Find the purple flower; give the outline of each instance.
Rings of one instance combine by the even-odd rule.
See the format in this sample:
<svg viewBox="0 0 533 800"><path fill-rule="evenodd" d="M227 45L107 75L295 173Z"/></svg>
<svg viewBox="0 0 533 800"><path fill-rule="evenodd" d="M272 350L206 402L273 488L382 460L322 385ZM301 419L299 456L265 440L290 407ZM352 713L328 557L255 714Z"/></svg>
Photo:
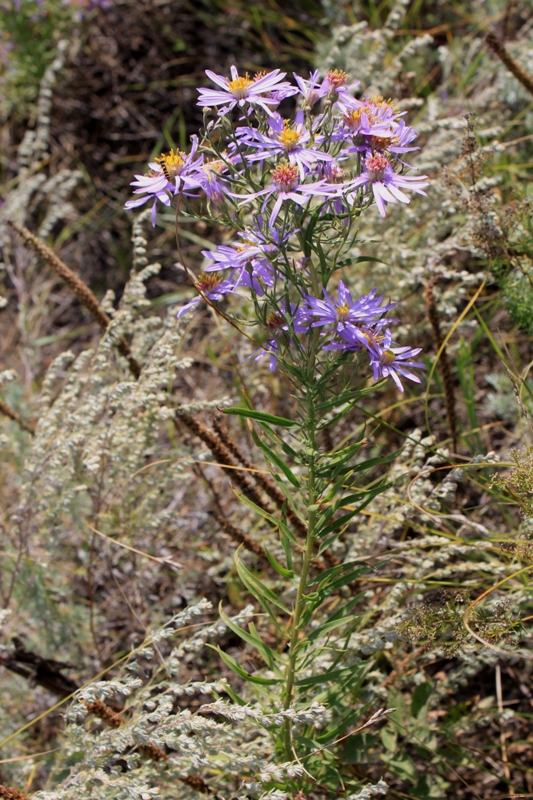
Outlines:
<svg viewBox="0 0 533 800"><path fill-rule="evenodd" d="M404 392L400 376L416 383L420 383L420 378L412 373L410 369L425 369L425 365L418 361L409 361L422 351L422 347L399 347L392 339L392 335L389 328L382 335L380 326L376 329L356 332L363 335L366 340L364 344L370 357L370 361L374 374L374 380L391 377L400 391ZM345 349L361 350L361 340L354 330L346 329L340 333L346 344Z"/></svg>
<svg viewBox="0 0 533 800"><path fill-rule="evenodd" d="M280 163L276 169L272 171L273 182L270 186L257 192L244 196L238 206L242 206L261 196L265 198L260 212L263 213L269 200L273 195L277 195L271 214L269 222L270 226L274 225L283 202L287 200L291 200L300 206L304 205L314 196L328 197L339 192L338 187L326 185L324 180L318 181L308 184L304 184L299 181L299 168L284 161ZM242 199L243 195L230 195Z"/></svg>
<svg viewBox="0 0 533 800"><path fill-rule="evenodd" d="M149 164L150 171L144 175L135 175L136 180L130 184L137 187L133 193L143 195L126 202L125 207L128 209L140 206L153 199L152 214L152 225L155 226L157 200L169 207L171 203L171 196L181 191L187 194L192 190L197 189L200 185L197 176L204 157L194 158L198 147L198 138L194 136L190 154L172 150Z"/></svg>
<svg viewBox="0 0 533 800"><path fill-rule="evenodd" d="M247 72L245 77L239 77L238 72L235 66L230 66L231 80L206 69L206 75L221 88L217 89L202 88L198 89L200 96L196 105L204 107L225 105L219 111L220 116L226 114L238 105L241 109L246 103L260 107L268 113L284 98L296 93L297 89L287 82L282 82L287 73L283 73L278 69L251 80Z"/></svg>
<svg viewBox="0 0 533 800"><path fill-rule="evenodd" d="M420 379L409 370L416 368L426 368L423 363L410 360L421 352L421 348L402 347L393 342L391 333L388 328L383 335L382 331L385 321L380 321L367 327L357 327L347 326L339 332L342 340L331 345L327 349L349 350L358 351L365 349L368 353L373 371L373 376L376 381L381 377L392 377L400 391L404 391L401 381L400 376L420 384Z"/></svg>
<svg viewBox="0 0 533 800"><path fill-rule="evenodd" d="M363 107L349 109L341 116L339 125L331 137L333 141L350 141L354 144L347 152L365 151L372 148L372 142L382 138L384 142L393 135L390 120L384 121Z"/></svg>
<svg viewBox="0 0 533 800"><path fill-rule="evenodd" d="M255 148L257 152L246 157L249 162L262 161L276 155L286 157L290 164L298 167L300 178L304 179L306 172L309 172L317 161L332 161L332 156L318 150L311 146L312 133L304 127L304 113L299 111L292 126L289 120L284 120L278 113L270 116L269 125L270 130L268 135L261 134L257 130L249 128L239 128L241 141L249 147ZM324 137L315 137L315 142L320 143Z"/></svg>
<svg viewBox="0 0 533 800"><path fill-rule="evenodd" d="M348 85L349 75L341 70L336 69L328 72L320 87L321 95L338 104L341 109L350 108L354 107L358 101L350 94L350 90L356 88L361 82L356 80Z"/></svg>
<svg viewBox="0 0 533 800"><path fill-rule="evenodd" d="M338 284L338 301L333 300L323 288L324 300L310 296L306 297L308 315L316 317L311 327L327 325L332 325L335 332L340 333L347 327L351 329L357 326L364 326L376 321L386 312L397 304L393 303L382 306L383 296L376 297L377 289L372 290L369 294L354 301L350 292L342 280Z"/></svg>
<svg viewBox="0 0 533 800"><path fill-rule="evenodd" d="M196 178L198 186L202 189L211 202L217 207L226 201L226 193L228 193L228 187L221 176L228 171L228 165L221 158L216 160L208 161L203 164L198 171Z"/></svg>
<svg viewBox="0 0 533 800"><path fill-rule="evenodd" d="M304 111L311 110L314 105L325 95L326 91L319 79L319 72L317 69L315 72L311 73L309 79L307 80L294 73L293 74L299 89L299 92L302 96L302 106Z"/></svg>
<svg viewBox="0 0 533 800"><path fill-rule="evenodd" d="M270 338L263 346L251 356L257 362L261 360L268 355L270 372L274 372L276 368L279 344L279 337L283 335L287 341L291 341L288 331L291 330L297 333L303 333L308 331L309 327L308 316L306 310L301 308L297 308L294 303L289 303L289 312L287 312L286 304L283 300L280 304L280 313L274 312L267 315L266 319L266 323L269 329L275 334L274 338ZM290 326L286 318L287 313L291 316Z"/></svg>
<svg viewBox="0 0 533 800"><path fill-rule="evenodd" d="M400 189L409 189L425 196L427 195L423 190L429 183L426 175L418 176L406 176L396 173L392 167L390 161L381 153L366 156L363 173L351 181L347 188L349 192L347 200L351 205L358 199L358 187L364 186L367 192L371 188L381 217L386 217L386 205L391 202L411 203L409 199Z"/></svg>
<svg viewBox="0 0 533 800"><path fill-rule="evenodd" d="M197 305L205 298L212 300L220 300L228 293L234 293L239 284L239 280L223 280L219 275L209 274L203 272L197 278L195 284L199 294L194 298L183 306L177 313L178 320L191 309Z"/></svg>
<svg viewBox="0 0 533 800"><path fill-rule="evenodd" d="M371 355L371 364L373 368L374 376L374 380L377 380L381 377L392 377L400 392L404 391L400 376L417 383L421 382L419 377L409 371L414 368L426 368L423 363L409 360L420 353L422 348L415 348L395 346L390 346L386 348L383 346L378 357L373 357L372 351L369 351Z"/></svg>

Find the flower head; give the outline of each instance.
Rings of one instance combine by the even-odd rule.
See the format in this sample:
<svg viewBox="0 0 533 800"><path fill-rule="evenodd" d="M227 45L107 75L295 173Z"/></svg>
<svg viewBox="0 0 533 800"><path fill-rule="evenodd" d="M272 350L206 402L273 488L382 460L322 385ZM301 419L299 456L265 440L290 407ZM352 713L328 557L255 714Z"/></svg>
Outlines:
<svg viewBox="0 0 533 800"><path fill-rule="evenodd" d="M306 309L302 308L297 308L295 304L291 303L287 306L284 300L279 305L279 311L275 311L268 313L265 320L268 328L274 334L253 356L256 362L261 360L268 355L269 357L269 367L271 372L275 371L277 364L280 337L283 337L287 343L293 343L291 336L289 332L300 333L306 332L309 328L309 323Z"/></svg>
<svg viewBox="0 0 533 800"><path fill-rule="evenodd" d="M338 286L338 300L331 298L323 288L324 300L310 296L306 297L308 315L315 318L312 327L327 325L332 325L335 333L339 333L348 327L367 325L379 319L385 313L396 305L393 303L382 305L383 296L376 297L377 290L373 290L368 294L354 301L350 292L342 279Z"/></svg>
<svg viewBox="0 0 533 800"><path fill-rule="evenodd" d="M289 164L298 167L299 176L303 180L306 173L310 171L317 161L332 161L332 156L315 148L311 143L312 133L304 126L304 116L301 110L293 123L277 114L272 115L269 121L269 134L261 134L257 130L249 128L241 128L238 132L242 143L257 150L246 157L249 162L263 161L274 156L280 156L288 160ZM316 143L320 143L324 138L316 135L314 139Z"/></svg>
<svg viewBox="0 0 533 800"><path fill-rule="evenodd" d="M323 96L335 103L342 109L354 106L357 102L350 92L361 83L357 80L349 83L349 74L341 70L335 69L329 71L322 83L321 88L322 97Z"/></svg>
<svg viewBox="0 0 533 800"><path fill-rule="evenodd" d="M216 106L223 106L219 111L219 115L224 115L237 106L242 107L247 104L261 107L265 111L270 114L273 107L277 106L282 99L296 93L297 89L287 82L282 82L287 73L283 73L278 69L274 70L255 79L249 77L248 73L244 76L239 76L236 66L232 66L230 70L231 78L216 74L210 70L206 70L206 74L220 89L199 88L200 96L196 104L203 107Z"/></svg>
<svg viewBox="0 0 533 800"><path fill-rule="evenodd" d="M393 168L389 159L383 153L377 153L366 156L363 173L349 183L347 200L351 205L358 200L357 188L362 187L367 191L372 190L380 215L385 218L386 212L386 204L400 202L406 204L411 202L401 189L409 189L424 196L427 194L423 190L429 183L426 175L418 176L407 176L396 173Z"/></svg>
<svg viewBox="0 0 533 800"><path fill-rule="evenodd" d="M198 296L194 298L183 306L177 313L178 320L191 309L200 303L202 299L206 298L210 300L220 300L228 293L235 293L235 290L238 285L238 281L232 280L223 280L221 276L217 274L203 272L196 278L195 285L198 292Z"/></svg>
<svg viewBox="0 0 533 800"><path fill-rule="evenodd" d="M181 191L188 194L199 187L198 177L204 156L195 157L198 147L198 136L193 136L192 141L191 153L187 154L181 151L171 150L168 154L164 154L149 164L150 170L144 175L137 175L131 185L137 187L133 193L143 195L126 202L125 207L129 209L142 205L152 199L152 223L155 227L157 204L158 200L168 207L171 203L171 197Z"/></svg>
<svg viewBox="0 0 533 800"><path fill-rule="evenodd" d="M425 364L410 360L420 353L422 348L414 348L398 346L392 339L391 331L387 329L383 334L383 328L387 321L381 320L366 326L347 326L339 331L340 340L330 345L327 349L360 351L364 350L368 353L373 372L373 376L376 381L381 377L392 377L400 391L404 392L400 377L406 378L414 382L420 383L420 378L410 371L414 369L425 369Z"/></svg>
<svg viewBox="0 0 533 800"><path fill-rule="evenodd" d="M300 179L298 167L292 165L286 161L282 161L272 172L272 181L271 185L257 192L246 195L230 195L241 200L240 207L259 197L264 197L261 213L263 213L270 198L276 196L269 221L270 226L274 226L283 202L292 201L298 205L303 206L314 196L325 197L338 193L340 187L334 186L328 186L324 180L315 181L310 183L305 183Z"/></svg>
<svg viewBox="0 0 533 800"><path fill-rule="evenodd" d="M301 103L304 111L308 111L312 109L315 104L324 96L325 90L319 79L319 71L317 70L312 73L311 72L308 80L301 77L294 73L293 74L299 89L299 93L302 97Z"/></svg>

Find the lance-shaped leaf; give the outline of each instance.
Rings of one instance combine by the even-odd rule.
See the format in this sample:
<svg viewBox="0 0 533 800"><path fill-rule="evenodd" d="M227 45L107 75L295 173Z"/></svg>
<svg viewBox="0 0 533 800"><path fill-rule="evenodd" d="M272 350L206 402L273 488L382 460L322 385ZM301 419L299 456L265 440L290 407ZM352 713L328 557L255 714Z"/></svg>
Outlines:
<svg viewBox="0 0 533 800"><path fill-rule="evenodd" d="M274 678L264 678L252 675L239 665L237 661L226 653L217 645L207 645L217 652L224 663L237 675L248 682L260 686L266 686L278 684L282 682L282 679Z"/></svg>
<svg viewBox="0 0 533 800"><path fill-rule="evenodd" d="M265 544L263 544L263 548L266 556L268 560L271 565L279 575L285 578L292 579L294 576L294 571L291 569L284 568L277 560L269 551Z"/></svg>
<svg viewBox="0 0 533 800"><path fill-rule="evenodd" d="M276 425L282 427L292 427L298 424L297 422L281 417L242 407L223 408L221 413L235 415L251 419L271 425Z"/></svg>
<svg viewBox="0 0 533 800"><path fill-rule="evenodd" d="M282 675L276 663L283 663L284 660L282 656L269 648L260 638L254 626L250 625L250 632L247 632L226 615L220 604L219 609L220 617L226 625L244 641L248 643L258 651L265 661L269 668L277 674L281 679Z"/></svg>
<svg viewBox="0 0 533 800"><path fill-rule="evenodd" d="M234 492L237 498L247 505L257 513L271 523L274 527L279 529L292 543L295 546L302 550L301 545L285 523L280 520L257 505L243 494L234 489Z"/></svg>
<svg viewBox="0 0 533 800"><path fill-rule="evenodd" d="M263 442L260 439L254 431L253 436L255 444L261 449L268 461L276 466L287 478L294 487L298 489L300 488L300 484L298 480L291 470L277 454Z"/></svg>
<svg viewBox="0 0 533 800"><path fill-rule="evenodd" d="M288 616L292 614L283 604L275 592L270 589L258 578L250 572L240 559L237 552L235 558L237 569L240 579L253 596L258 600L277 625L277 620L272 611L272 606L277 607Z"/></svg>

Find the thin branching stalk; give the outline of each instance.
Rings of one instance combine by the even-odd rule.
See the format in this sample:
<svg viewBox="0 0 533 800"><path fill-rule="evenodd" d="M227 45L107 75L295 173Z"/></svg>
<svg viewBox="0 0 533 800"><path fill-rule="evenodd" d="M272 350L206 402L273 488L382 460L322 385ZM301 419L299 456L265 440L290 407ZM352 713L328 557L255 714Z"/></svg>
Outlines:
<svg viewBox="0 0 533 800"><path fill-rule="evenodd" d="M488 45L501 61L507 69L522 85L533 96L533 79L531 75L522 68L515 59L511 57L504 45L493 32L489 32L486 36L486 41Z"/></svg>
<svg viewBox="0 0 533 800"><path fill-rule="evenodd" d="M447 418L453 443L454 449L457 449L457 417L455 403L455 392L451 370L446 347L444 347L441 354L439 363L443 385ZM440 276L434 276L427 284L424 294L428 319L430 323L436 344L437 350L441 348L443 340L438 312L436 306L434 292L434 288Z"/></svg>
<svg viewBox="0 0 533 800"><path fill-rule="evenodd" d="M81 279L58 257L55 252L40 239L25 227L12 220L7 220L7 223L21 238L55 273L73 292L81 303L90 313L101 328L105 331L110 324L111 320L107 313L102 309L96 297ZM130 348L125 339L121 336L116 345L119 352L128 362L130 370L136 379L140 376L141 367L133 356Z"/></svg>

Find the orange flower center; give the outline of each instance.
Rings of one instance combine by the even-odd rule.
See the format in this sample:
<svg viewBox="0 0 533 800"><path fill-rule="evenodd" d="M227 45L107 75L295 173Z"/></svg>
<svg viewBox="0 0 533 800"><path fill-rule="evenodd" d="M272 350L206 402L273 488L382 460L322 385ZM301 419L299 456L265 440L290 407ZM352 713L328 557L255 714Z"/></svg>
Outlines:
<svg viewBox="0 0 533 800"><path fill-rule="evenodd" d="M345 124L351 131L355 131L360 126L362 113L365 112L370 124L374 124L377 120L376 115L367 107L362 107L364 108L355 109L344 115L342 118Z"/></svg>
<svg viewBox="0 0 533 800"><path fill-rule="evenodd" d="M327 73L327 79L330 84L334 89L338 89L346 84L349 78L349 74L344 71L335 69Z"/></svg>
<svg viewBox="0 0 533 800"><path fill-rule="evenodd" d="M286 162L282 162L272 173L274 182L281 191L289 191L297 185L298 181L298 169L296 166L292 166Z"/></svg>
<svg viewBox="0 0 533 800"><path fill-rule="evenodd" d="M197 287L203 294L207 294L215 289L220 285L222 281L222 277L216 273L210 272L211 273L202 272L197 279Z"/></svg>
<svg viewBox="0 0 533 800"><path fill-rule="evenodd" d="M373 150L385 150L389 148L396 140L397 142L397 137L392 137L368 136L368 142L371 146Z"/></svg>
<svg viewBox="0 0 533 800"><path fill-rule="evenodd" d="M379 181L383 179L386 167L390 164L388 160L384 155L378 153L366 158L365 165L371 181Z"/></svg>

